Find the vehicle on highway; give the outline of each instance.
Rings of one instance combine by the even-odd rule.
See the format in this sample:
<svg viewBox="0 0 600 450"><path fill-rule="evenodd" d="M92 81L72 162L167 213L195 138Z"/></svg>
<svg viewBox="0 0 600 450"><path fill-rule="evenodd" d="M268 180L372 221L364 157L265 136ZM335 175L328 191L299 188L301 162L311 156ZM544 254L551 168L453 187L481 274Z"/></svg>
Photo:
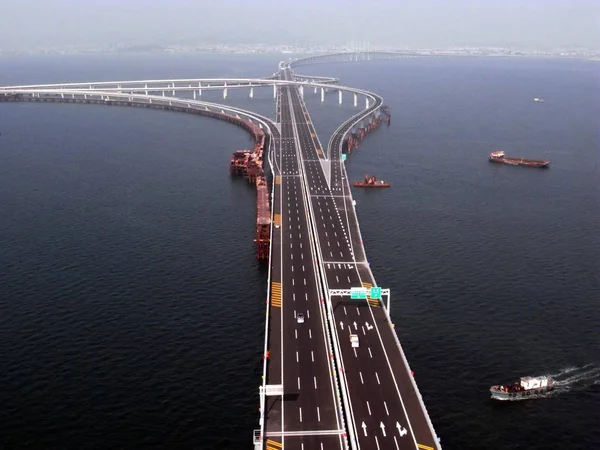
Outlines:
<svg viewBox="0 0 600 450"><path fill-rule="evenodd" d="M358 335L352 334L350 334L350 340L351 346L355 348L359 347L359 340Z"/></svg>
<svg viewBox="0 0 600 450"><path fill-rule="evenodd" d="M300 323L304 323L304 315L302 313L298 313L297 316L297 322Z"/></svg>

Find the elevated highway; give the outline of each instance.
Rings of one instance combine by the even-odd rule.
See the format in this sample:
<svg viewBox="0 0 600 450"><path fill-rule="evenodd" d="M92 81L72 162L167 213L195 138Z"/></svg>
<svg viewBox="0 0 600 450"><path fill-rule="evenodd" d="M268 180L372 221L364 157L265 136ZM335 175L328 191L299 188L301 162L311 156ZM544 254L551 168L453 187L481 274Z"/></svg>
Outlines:
<svg viewBox="0 0 600 450"><path fill-rule="evenodd" d="M377 298L354 300L349 295L350 289L378 287L366 257L350 187L342 157L343 144L352 130L380 113L382 98L370 92L338 85L336 78L296 76L291 69L300 62L282 63L276 79L201 79L125 81L0 87L0 101L25 101L87 103L157 108L194 113L229 121L252 131L257 126L270 136L268 157L272 175L272 218L269 277L266 302L263 382L260 388L260 428L255 432L254 449L403 449L438 450L440 446L390 318L389 309ZM359 95L365 99L365 107L338 128L325 149L321 144L303 99L306 86L320 89L322 101L326 90L338 89L340 103L343 93L354 95L354 106ZM203 89L222 90L226 98L227 89L250 89L251 97L254 87L271 87L276 98L275 121L236 107L201 101L197 98ZM359 347L350 346L349 334L358 335ZM315 58L301 60L302 64L315 63Z"/></svg>

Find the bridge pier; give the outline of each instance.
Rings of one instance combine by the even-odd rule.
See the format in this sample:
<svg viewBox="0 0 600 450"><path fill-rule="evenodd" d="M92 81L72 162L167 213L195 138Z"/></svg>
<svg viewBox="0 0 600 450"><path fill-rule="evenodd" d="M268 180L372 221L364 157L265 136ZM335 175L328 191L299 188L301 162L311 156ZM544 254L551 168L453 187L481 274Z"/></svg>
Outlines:
<svg viewBox="0 0 600 450"><path fill-rule="evenodd" d="M314 87L314 93L317 94L317 92L318 88L316 87Z"/></svg>
<svg viewBox="0 0 600 450"><path fill-rule="evenodd" d="M195 90L193 90L193 99L196 100L197 98L197 91Z"/></svg>
<svg viewBox="0 0 600 450"><path fill-rule="evenodd" d="M339 102L340 106L342 103L342 91L340 90L338 92Z"/></svg>
<svg viewBox="0 0 600 450"><path fill-rule="evenodd" d="M175 89L175 82L173 82L172 85L173 90L172 91L172 95L175 96L176 94L174 87Z"/></svg>
<svg viewBox="0 0 600 450"><path fill-rule="evenodd" d="M249 97L252 98L254 97L254 90L252 86L250 89Z"/></svg>
<svg viewBox="0 0 600 450"><path fill-rule="evenodd" d="M304 95L304 92L303 85L301 85L299 89L300 95L303 99Z"/></svg>
<svg viewBox="0 0 600 450"><path fill-rule="evenodd" d="M277 91L276 87L277 87L275 83L273 86L273 98L276 98Z"/></svg>
<svg viewBox="0 0 600 450"><path fill-rule="evenodd" d="M354 94L354 107L357 107L357 102L358 96L355 92Z"/></svg>
<svg viewBox="0 0 600 450"><path fill-rule="evenodd" d="M223 99L226 99L227 97L227 90L226 86L223 90Z"/></svg>
<svg viewBox="0 0 600 450"><path fill-rule="evenodd" d="M162 97L165 97L165 91L163 90L160 92L162 93Z"/></svg>
<svg viewBox="0 0 600 450"><path fill-rule="evenodd" d="M369 99L367 96L365 99L365 109L368 109L370 105Z"/></svg>
<svg viewBox="0 0 600 450"><path fill-rule="evenodd" d="M325 93L325 89L323 88L321 88L321 102L324 102Z"/></svg>

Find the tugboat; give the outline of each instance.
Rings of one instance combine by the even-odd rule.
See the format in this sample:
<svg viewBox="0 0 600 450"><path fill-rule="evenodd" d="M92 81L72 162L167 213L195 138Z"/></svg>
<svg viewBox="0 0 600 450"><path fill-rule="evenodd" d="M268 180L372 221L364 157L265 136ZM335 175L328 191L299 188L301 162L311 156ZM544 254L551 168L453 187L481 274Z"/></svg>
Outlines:
<svg viewBox="0 0 600 450"><path fill-rule="evenodd" d="M491 398L498 400L523 400L529 398L532 394L535 396L554 390L553 381L550 377L546 376L534 377L527 376L525 377L521 377L519 381L504 385L498 385L490 387Z"/></svg>
<svg viewBox="0 0 600 450"><path fill-rule="evenodd" d="M357 181L353 182L353 186L356 187L390 187L391 185L392 184L382 181L377 181L376 177L375 176L365 175L364 180L365 181Z"/></svg>

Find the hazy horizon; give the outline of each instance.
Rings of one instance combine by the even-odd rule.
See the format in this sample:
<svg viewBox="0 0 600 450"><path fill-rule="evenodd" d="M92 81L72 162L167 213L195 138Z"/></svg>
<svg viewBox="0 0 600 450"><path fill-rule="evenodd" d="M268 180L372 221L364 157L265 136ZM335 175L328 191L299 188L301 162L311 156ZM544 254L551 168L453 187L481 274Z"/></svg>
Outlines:
<svg viewBox="0 0 600 450"><path fill-rule="evenodd" d="M596 49L600 47L600 0L507 0L500 2L469 0L423 0L415 1L393 0L373 0L367 3L353 0L305 0L298 4L273 0L222 0L208 3L189 0L105 0L96 3L73 0L5 0L0 7L0 14L4 19L0 32L0 49L26 50L31 48L79 45L104 46L120 43L129 45L215 43L255 44L342 45L350 41L368 41L371 45L421 48L430 47L444 48L461 46L480 47L515 47L544 49L566 47L581 47Z"/></svg>

